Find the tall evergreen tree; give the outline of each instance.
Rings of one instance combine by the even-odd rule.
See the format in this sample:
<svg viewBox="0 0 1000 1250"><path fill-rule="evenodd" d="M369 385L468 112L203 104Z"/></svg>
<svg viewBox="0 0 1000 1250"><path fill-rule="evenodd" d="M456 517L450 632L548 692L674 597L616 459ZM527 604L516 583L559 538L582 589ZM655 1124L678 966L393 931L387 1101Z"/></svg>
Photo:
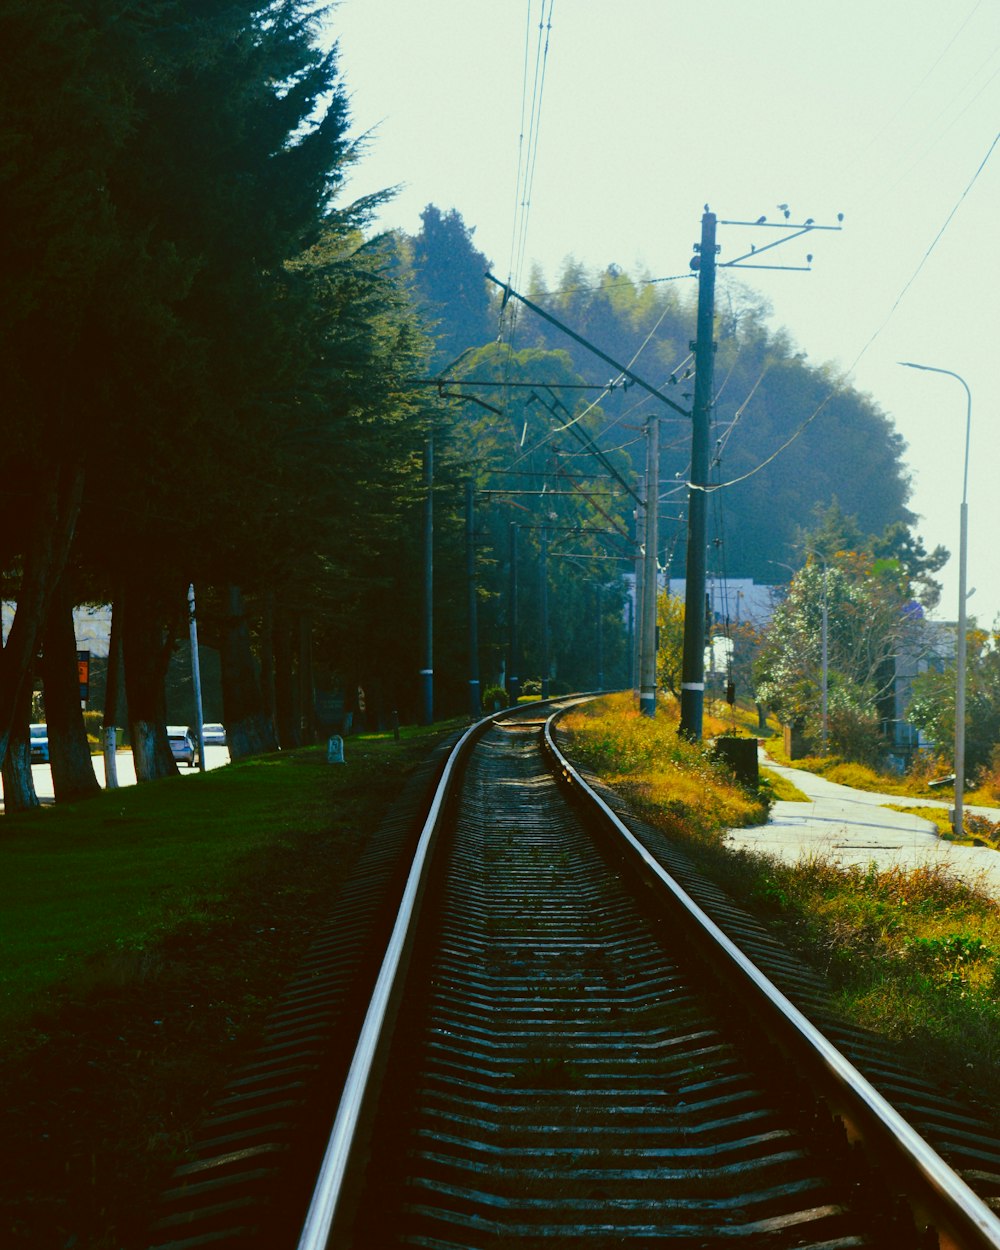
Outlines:
<svg viewBox="0 0 1000 1250"><path fill-rule="evenodd" d="M445 366L468 348L484 346L495 334L495 326L491 325L491 303L485 276L491 264L473 244L474 229L466 226L459 212L453 208L445 213L430 203L421 214L422 229L412 240L412 267L421 310L431 326L437 343L432 362L434 367Z"/></svg>

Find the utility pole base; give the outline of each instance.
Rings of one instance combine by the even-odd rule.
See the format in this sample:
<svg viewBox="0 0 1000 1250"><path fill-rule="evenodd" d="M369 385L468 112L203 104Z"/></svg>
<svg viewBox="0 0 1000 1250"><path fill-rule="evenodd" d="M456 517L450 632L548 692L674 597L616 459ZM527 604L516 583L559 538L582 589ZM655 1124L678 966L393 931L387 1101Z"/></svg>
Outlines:
<svg viewBox="0 0 1000 1250"><path fill-rule="evenodd" d="M681 695L681 709L679 729L681 736L693 741L700 741L703 733L703 714L704 694L703 690L694 690L682 688Z"/></svg>

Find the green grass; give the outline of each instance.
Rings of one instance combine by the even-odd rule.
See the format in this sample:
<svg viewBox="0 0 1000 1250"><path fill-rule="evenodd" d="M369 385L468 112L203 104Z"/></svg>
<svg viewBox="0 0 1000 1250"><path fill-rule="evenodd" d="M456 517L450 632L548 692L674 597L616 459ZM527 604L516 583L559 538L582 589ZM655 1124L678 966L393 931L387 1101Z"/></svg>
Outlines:
<svg viewBox="0 0 1000 1250"><path fill-rule="evenodd" d="M949 790L927 785L927 777L881 771L864 764L834 756L808 756L790 760L779 737L767 742L767 752L776 762L823 776L834 782L867 792L882 793L918 798L941 798L947 796ZM965 802L981 806L1000 806L995 794L989 787L982 787L967 793Z"/></svg>
<svg viewBox="0 0 1000 1250"><path fill-rule="evenodd" d="M94 1250L139 1250L149 1244L149 1220L176 1164L226 1081L261 1040L264 1021L319 929L328 922L342 881L412 770L445 730L458 725L401 731L399 743L389 735L348 737L345 765L328 765L321 746L108 793L70 808L63 805L0 820L0 904L5 980L0 1007L0 1139L17 1143L0 1174L0 1208L4 1209L5 1247L86 1246Z"/></svg>
<svg viewBox="0 0 1000 1250"><path fill-rule="evenodd" d="M18 1023L48 990L89 977L94 962L148 950L169 933L215 916L258 856L270 849L291 847L319 830L340 832L347 844L387 801L386 784L427 750L426 734L410 731L396 744L389 735L348 738L345 765L326 765L324 748L311 748L252 760L193 777L178 777L107 792L84 803L57 805L2 818L0 832L0 1033Z"/></svg>
<svg viewBox="0 0 1000 1250"><path fill-rule="evenodd" d="M779 801L810 802L809 796L799 789L793 782L772 770L761 766L760 771L761 780L769 786L774 800Z"/></svg>
<svg viewBox="0 0 1000 1250"><path fill-rule="evenodd" d="M948 807L893 804L884 804L888 808L920 816L934 824L941 838L959 845L987 847L994 850L1000 850L1000 824L988 818L964 811L963 816L963 826L966 833L965 837L956 837L952 826L951 811Z"/></svg>

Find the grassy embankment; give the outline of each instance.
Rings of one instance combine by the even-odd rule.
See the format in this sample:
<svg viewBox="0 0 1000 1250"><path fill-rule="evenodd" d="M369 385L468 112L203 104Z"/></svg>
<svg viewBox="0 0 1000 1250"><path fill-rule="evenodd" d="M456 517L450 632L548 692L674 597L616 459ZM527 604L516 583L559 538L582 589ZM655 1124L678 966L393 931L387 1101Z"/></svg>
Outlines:
<svg viewBox="0 0 1000 1250"><path fill-rule="evenodd" d="M249 761L200 776L173 778L0 820L0 1042L1 1134L16 1145L0 1180L0 1219L11 1247L71 1244L111 1250L144 1246L145 1223L180 1151L234 1064L255 1045L266 1013L328 912L339 877L356 856L410 772L440 734L404 730L399 744L390 737L348 738L345 765L329 766L320 747Z"/></svg>
<svg viewBox="0 0 1000 1250"><path fill-rule="evenodd" d="M795 865L723 847L724 827L751 822L754 799L736 800L698 748L679 741L669 707L653 721L638 717L628 696L614 696L574 713L562 723L571 734L571 753L639 805L645 818L684 840L700 865L735 897L769 924L787 945L830 976L838 1010L851 1020L903 1043L915 1062L933 1074L945 1072L1000 1113L1000 909L989 896L951 879L945 870L934 866L915 870L842 868L816 857ZM720 729L706 722L706 737Z"/></svg>

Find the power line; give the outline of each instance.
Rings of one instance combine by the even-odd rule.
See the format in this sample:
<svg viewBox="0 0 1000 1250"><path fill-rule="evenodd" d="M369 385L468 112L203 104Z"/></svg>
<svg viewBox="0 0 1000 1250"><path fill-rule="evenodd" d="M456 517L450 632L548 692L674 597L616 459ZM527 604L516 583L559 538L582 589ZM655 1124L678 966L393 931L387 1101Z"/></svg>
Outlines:
<svg viewBox="0 0 1000 1250"><path fill-rule="evenodd" d="M837 385L833 387L821 401L816 408L778 448L762 462L738 477L711 485L688 483L692 490L711 492L742 483L775 461L790 445L796 441L820 414L830 401L843 391L847 381L869 349L887 326L951 223L957 212L979 178L1000 141L1000 132L998 132L971 179L961 194L924 254L910 278L905 284L882 322L871 335Z"/></svg>

